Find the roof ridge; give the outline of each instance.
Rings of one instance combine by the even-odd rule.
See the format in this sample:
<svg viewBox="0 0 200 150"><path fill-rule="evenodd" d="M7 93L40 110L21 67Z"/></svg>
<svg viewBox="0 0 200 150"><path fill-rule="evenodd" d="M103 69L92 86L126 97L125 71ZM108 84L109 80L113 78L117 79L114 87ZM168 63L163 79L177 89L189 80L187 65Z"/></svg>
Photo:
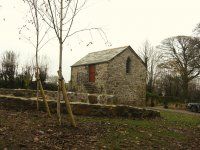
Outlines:
<svg viewBox="0 0 200 150"><path fill-rule="evenodd" d="M127 49L127 48L131 46L129 45L130 46L125 46L113 48L103 50L89 53L78 61L71 66L76 66L90 64L100 63L109 61L119 54L120 53Z"/></svg>
<svg viewBox="0 0 200 150"><path fill-rule="evenodd" d="M116 49L125 48L129 47L130 45L126 46L115 47L107 49L100 50L93 52L87 53L89 54L99 52L112 50Z"/></svg>

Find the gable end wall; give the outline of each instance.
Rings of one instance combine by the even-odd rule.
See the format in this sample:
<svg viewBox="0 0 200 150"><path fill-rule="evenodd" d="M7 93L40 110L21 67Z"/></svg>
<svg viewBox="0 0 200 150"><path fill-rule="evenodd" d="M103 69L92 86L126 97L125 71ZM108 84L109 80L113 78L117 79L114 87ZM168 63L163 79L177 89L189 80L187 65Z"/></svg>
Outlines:
<svg viewBox="0 0 200 150"><path fill-rule="evenodd" d="M124 104L135 105L140 106L145 104L146 94L146 68L139 58L133 53L131 49L127 48L124 52L117 56L112 60L110 62L108 66L108 70L107 88L106 90L108 94L113 94L117 96L119 103ZM129 74L126 73L126 61L128 57L131 59L131 69Z"/></svg>

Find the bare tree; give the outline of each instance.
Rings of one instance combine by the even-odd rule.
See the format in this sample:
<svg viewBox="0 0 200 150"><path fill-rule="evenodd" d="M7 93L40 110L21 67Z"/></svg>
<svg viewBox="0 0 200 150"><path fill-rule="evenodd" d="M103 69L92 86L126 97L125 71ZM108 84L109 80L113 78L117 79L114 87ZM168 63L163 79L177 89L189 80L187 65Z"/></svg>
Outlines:
<svg viewBox="0 0 200 150"><path fill-rule="evenodd" d="M28 40L32 45L35 49L36 72L37 88L37 109L39 109L39 105L38 101L39 97L39 88L41 93L43 100L45 104L47 111L50 117L51 115L47 101L45 96L44 93L43 87L40 78L39 63L38 59L38 55L39 49L40 51L49 40L45 41L45 37L49 30L49 28L46 29L42 20L42 17L38 14L38 10L39 2L42 2L38 0L23 0L24 2L28 4L31 16L28 20L29 26L28 24L24 25L20 31L21 34L23 28L24 29L30 30L30 26L32 26L34 28L35 32L34 32L36 36L33 42L30 37L28 38L24 36L24 38Z"/></svg>
<svg viewBox="0 0 200 150"><path fill-rule="evenodd" d="M185 36L174 36L176 37L171 37L166 39L162 41L162 45L158 46L165 51L165 53L166 63L162 65L175 73L176 73L181 76L182 82L182 86L185 99L185 103L187 101L188 97L188 83L192 80L196 78L200 75L200 39L195 37Z"/></svg>
<svg viewBox="0 0 200 150"><path fill-rule="evenodd" d="M89 28L81 29L76 31L72 31L72 29L74 22L75 18L77 15L82 9L86 3L87 0L46 0L48 1L43 0L43 8L39 9L39 12L46 24L53 29L59 43L59 68L58 72L59 80L58 99L57 104L57 113L60 125L61 124L60 107L60 95L62 90L63 97L65 101L68 112L70 114L71 122L73 126L77 126L76 125L73 114L71 110L70 104L68 99L67 98L67 94L66 92L64 79L62 73L62 58L63 46L67 39L72 36L80 32L85 31L98 30L98 31L103 33L104 34L103 30L99 28Z"/></svg>
<svg viewBox="0 0 200 150"><path fill-rule="evenodd" d="M162 53L159 53L157 49L153 46L151 45L149 41L145 41L142 49L141 50L141 54L143 58L143 60L144 60L147 67L147 91L152 93L154 89L154 84L158 74L157 70L157 66L162 57Z"/></svg>

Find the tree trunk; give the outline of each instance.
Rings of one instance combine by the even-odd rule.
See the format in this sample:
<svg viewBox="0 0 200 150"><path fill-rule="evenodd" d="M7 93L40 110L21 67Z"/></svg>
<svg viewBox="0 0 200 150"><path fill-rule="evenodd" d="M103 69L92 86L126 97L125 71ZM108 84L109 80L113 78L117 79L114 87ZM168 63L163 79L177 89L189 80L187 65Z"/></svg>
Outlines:
<svg viewBox="0 0 200 150"><path fill-rule="evenodd" d="M37 110L39 110L39 65L38 65L38 46L36 47L36 84L37 84L36 86L37 86L37 99L36 98ZM37 42L38 42L38 37L37 37ZM38 44L37 45L38 45Z"/></svg>
<svg viewBox="0 0 200 150"><path fill-rule="evenodd" d="M39 81L40 81L39 76L39 71L38 56L39 42L39 31L40 33L39 26L38 18L37 5L37 1L33 1L33 3L35 11L36 22L35 26L36 32L36 73L37 87L37 101L36 99L37 106L37 110L39 110L39 90L40 86Z"/></svg>
<svg viewBox="0 0 200 150"><path fill-rule="evenodd" d="M189 84L188 80L184 80L183 83L183 90L184 102L187 103L188 103L188 82Z"/></svg>
<svg viewBox="0 0 200 150"><path fill-rule="evenodd" d="M62 49L63 51L62 43L63 45L62 40L62 20L63 22L62 18L63 4L63 0L60 1L61 5L60 10L60 16L61 14L60 19L60 31L59 46L59 72L62 72ZM58 92L57 107L57 114L59 123L61 126L61 114L60 109L61 93L61 81L59 76L59 79L58 84L59 82L58 88Z"/></svg>
<svg viewBox="0 0 200 150"><path fill-rule="evenodd" d="M61 123L61 118L59 114L60 114L60 109L58 110L58 109L60 106L60 92L62 89L63 98L65 101L65 105L66 103L67 110L70 116L71 122L74 127L76 127L76 125L73 114L71 108L70 103L67 97L67 94L64 81L62 74L62 59L63 43L63 27L62 29L63 25L63 0L61 0L60 17L60 34L59 43L60 47L59 62L59 69L58 73L59 79L59 89L58 93L59 97L58 95L57 110L58 112L57 112L59 119Z"/></svg>
<svg viewBox="0 0 200 150"><path fill-rule="evenodd" d="M61 73L61 72L58 71L58 73L60 81L61 87L60 85L62 92L64 101L65 101L66 106L68 113L70 117L70 120L73 126L76 127L76 123L72 112L69 100L67 96L66 87L65 86L65 82Z"/></svg>

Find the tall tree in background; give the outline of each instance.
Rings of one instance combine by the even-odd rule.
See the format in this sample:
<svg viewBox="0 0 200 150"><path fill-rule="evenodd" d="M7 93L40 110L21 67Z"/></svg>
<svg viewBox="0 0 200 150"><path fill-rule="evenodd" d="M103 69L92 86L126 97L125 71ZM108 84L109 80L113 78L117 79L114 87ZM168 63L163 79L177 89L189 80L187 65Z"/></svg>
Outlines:
<svg viewBox="0 0 200 150"><path fill-rule="evenodd" d="M157 71L156 69L159 62L162 57L162 53L159 53L156 48L151 45L149 41L145 41L142 49L141 50L141 54L143 58L143 60L144 60L147 67L147 91L152 93L154 89L154 85L157 75Z"/></svg>
<svg viewBox="0 0 200 150"><path fill-rule="evenodd" d="M196 33L198 36L200 33L200 23L198 23L194 29L194 31L193 29L194 33Z"/></svg>
<svg viewBox="0 0 200 150"><path fill-rule="evenodd" d="M34 69L32 65L30 65L27 63L26 65L22 67L22 71L21 74L18 75L18 77L21 82L21 87L23 88L27 88L25 89L29 88L30 85L33 80L34 73Z"/></svg>
<svg viewBox="0 0 200 150"><path fill-rule="evenodd" d="M40 68L40 74L39 74L41 82L43 83L41 84L44 84L48 77L48 65L41 65Z"/></svg>
<svg viewBox="0 0 200 150"><path fill-rule="evenodd" d="M3 80L4 80L8 87L12 87L13 86L15 77L18 64L17 61L17 57L16 53L15 53L12 51L7 51L3 54L2 59L1 65L2 63L1 70L1 76Z"/></svg>
<svg viewBox="0 0 200 150"><path fill-rule="evenodd" d="M40 77L39 59L38 53L40 49L42 49L44 46L49 40L48 40L44 42L45 37L48 32L49 28L46 29L44 26L44 24L42 18L38 13L38 6L42 4L40 3L39 5L40 0L23 0L24 2L28 4L31 16L29 20L28 18L28 22L29 24L24 25L23 28L24 29L30 30L31 26L33 27L35 31L34 32L36 36L34 41L31 41L31 38L28 38L24 37L34 46L35 50L36 71L37 89L37 109L39 109L39 105L38 101L39 97L39 88L41 93L43 100L45 104L47 111L50 117L50 115L51 115L48 104L46 98L46 97L44 94L44 92ZM22 30L21 28L20 32L20 34Z"/></svg>
<svg viewBox="0 0 200 150"><path fill-rule="evenodd" d="M183 94L186 103L188 99L188 85L190 81L196 78L200 75L200 39L195 37L185 36L174 36L176 37L171 37L166 39L161 42L163 43L159 46L165 53L166 62L165 64L166 68L167 68L180 75L182 82Z"/></svg>

